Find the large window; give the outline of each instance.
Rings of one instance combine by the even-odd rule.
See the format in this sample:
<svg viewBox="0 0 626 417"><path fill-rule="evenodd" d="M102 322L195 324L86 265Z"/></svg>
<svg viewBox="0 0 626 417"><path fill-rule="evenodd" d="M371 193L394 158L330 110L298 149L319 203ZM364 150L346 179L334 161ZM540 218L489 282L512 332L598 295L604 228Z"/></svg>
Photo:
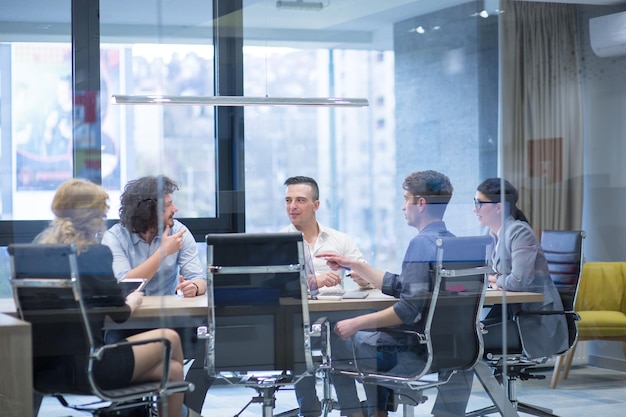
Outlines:
<svg viewBox="0 0 626 417"><path fill-rule="evenodd" d="M479 177L486 172L480 167L485 155L495 155L495 149L482 146L484 126L492 138L497 136L493 116L496 112L496 84L481 86L479 72L496 68L495 50L460 45L451 27L477 42L497 36L495 21L469 15L465 6L424 15L413 3L390 9L367 3L363 9L346 10L329 2L321 13L281 9L271 2L243 1L243 13L228 12L214 29L213 8L192 2L174 7L164 2L128 2L122 7L113 1L100 4L99 85L99 119L93 121L82 97L90 91L76 91L72 107L72 59L70 2L66 2L62 40L33 35L34 43L7 32L1 68L3 91L3 128L2 217L5 240L31 240L51 216L49 205L55 186L74 175L81 176L81 134L89 135L90 122L98 131L100 152L93 164L111 197L110 218L116 219L120 192L127 181L142 175L165 174L180 182L181 190L175 195L180 214L200 242L208 231L275 231L286 225L283 180L292 175L308 175L317 179L321 189L320 222L354 236L369 261L383 269L397 270L407 241L415 234L405 223L401 211L401 180L412 171L434 168L449 175L456 189L447 220L455 234L476 233L477 225L471 217L471 198ZM243 65L242 92L249 96L312 97L367 97L369 108L246 107L242 117L208 106L125 106L112 104L111 95L214 95L214 51L220 51L222 89L237 80L235 66L240 55ZM16 22L29 19L26 9L14 8ZM434 22L440 27L423 34L415 28ZM238 52L230 42L243 35L242 50ZM374 22L361 20L362 13L370 13ZM493 176L498 165L490 164Z"/></svg>
<svg viewBox="0 0 626 417"><path fill-rule="evenodd" d="M313 176L320 185L320 208L317 212L319 222L354 236L368 260L382 269L398 271L406 244L416 231L406 226L402 213L402 181L410 172L432 169L447 173L456 189L446 220L452 232L460 235L478 233L478 224L472 216L470 201L481 176L497 176L495 159L496 143L483 147L484 135L496 137L497 83L482 85L481 74L497 70L497 20L472 16L464 6L412 17L413 4L385 11L394 17L383 18L374 25L361 18L365 12L377 14L371 3L349 10L333 2L327 3L321 13L308 10L284 10L267 2L244 9L244 93L251 96L335 96L368 98L370 107L363 109L252 108L245 111L246 225L250 231L275 231L288 224L284 203L283 181L291 175ZM459 44L458 31L472 42L484 43L490 47L476 48L473 43ZM322 34L314 43L310 35L314 32Z"/></svg>
<svg viewBox="0 0 626 417"><path fill-rule="evenodd" d="M584 196L587 260L620 260L623 254L622 216L625 176L618 160L623 139L624 57L598 58L589 45L589 18L623 9L576 5L569 9L572 41L549 32L557 26L546 24L550 40L561 42L556 49L538 35L537 56L514 63L509 54L523 49L505 28L506 17L482 8L506 6L510 8L537 7L524 15L528 24L541 23L554 13L541 12L542 2L367 0L294 1L295 6L313 2L321 10L283 9L275 0L1 0L0 5L0 298L10 298L8 257L4 248L8 243L33 240L52 216L49 207L54 190L62 181L75 176L97 179L111 196L110 220L116 221L120 194L126 182L139 176L165 174L179 182L181 189L174 195L180 219L189 227L200 247L206 232L271 232L287 226L283 181L294 174L315 177L320 186L319 222L353 236L368 262L380 269L400 273L404 250L418 231L408 226L401 210L403 199L402 180L411 172L432 169L448 174L455 190L444 219L449 229L458 236L482 233L472 202L477 185L485 178L506 175L521 190L520 202L554 224L574 211L580 215ZM234 95L282 97L367 97L369 107L353 108L282 106L241 107L117 105L110 99L114 95ZM565 192L553 205L545 204L547 194L576 187L585 180L586 194ZM620 347L610 345L606 367L624 366ZM558 50L576 44L576 54L542 56L543 46ZM584 136L584 152L570 144ZM534 76L506 83L526 71ZM515 118L526 111L526 127ZM521 34L542 34L541 28Z"/></svg>

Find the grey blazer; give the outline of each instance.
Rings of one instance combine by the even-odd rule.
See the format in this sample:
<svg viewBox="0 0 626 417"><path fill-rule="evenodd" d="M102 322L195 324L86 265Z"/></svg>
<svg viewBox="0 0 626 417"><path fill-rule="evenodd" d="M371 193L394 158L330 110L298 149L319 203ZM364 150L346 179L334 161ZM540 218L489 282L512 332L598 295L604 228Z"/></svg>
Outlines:
<svg viewBox="0 0 626 417"><path fill-rule="evenodd" d="M496 241L493 259L494 270L501 275L497 278L497 285L508 291L542 292L544 296L543 302L515 304L508 305L508 312L515 313L522 311L548 311L563 310L560 296L550 277L546 259L538 239L531 227L527 223L509 218L499 232L497 236L493 236ZM568 332L566 320L563 315L533 315L529 316L521 315L519 322L520 334L525 355L531 358L537 358L554 355L565 351L568 347Z"/></svg>

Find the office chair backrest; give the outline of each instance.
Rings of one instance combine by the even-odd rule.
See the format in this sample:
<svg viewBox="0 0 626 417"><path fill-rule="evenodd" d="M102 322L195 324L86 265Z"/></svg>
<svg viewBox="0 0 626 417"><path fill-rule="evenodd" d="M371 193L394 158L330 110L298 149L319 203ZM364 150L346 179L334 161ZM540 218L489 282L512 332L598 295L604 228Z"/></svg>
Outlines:
<svg viewBox="0 0 626 417"><path fill-rule="evenodd" d="M294 370L297 361L302 361L302 369L313 369L310 348L309 319L303 239L301 233L232 233L228 234L207 234L206 239L207 245L208 287L207 291L210 309L208 333L215 336L208 339L208 366L210 374L218 375L220 371L279 370ZM273 317L271 330L246 335L251 338L249 356L241 358L236 367L231 364L223 364L219 355L220 343L226 331L221 331L220 320L226 321L226 316L247 317L253 322L254 317ZM273 347L273 358L261 358L253 346ZM276 334L286 334L288 340L277 340Z"/></svg>
<svg viewBox="0 0 626 417"><path fill-rule="evenodd" d="M41 394L54 394L64 406L102 416L101 412L119 416L118 411L141 408L147 411L151 403L158 402L167 415L167 397L173 393L192 390L194 385L184 381L169 381L169 368L167 364L171 357L170 344L163 338L121 343L132 345L158 342L164 344L162 375L160 381L149 381L125 387L103 389L97 382L93 372L95 362L102 358L104 350L118 348L119 344L96 346L92 332L93 323L102 323L106 315L127 314L127 306L99 307L108 304L109 296L118 301L120 293L115 290L89 289L87 285L83 287L85 295L81 290L76 247L70 244L13 244L8 247L11 263L11 284L17 309L22 319L30 322L32 335L33 377L36 403ZM93 401L92 396L88 405L70 405L63 394L78 394L96 396L104 401ZM113 280L112 270L104 272ZM84 278L94 271L85 271Z"/></svg>
<svg viewBox="0 0 626 417"><path fill-rule="evenodd" d="M440 277L438 294L430 331L433 353L433 360L430 371L453 370L463 370L472 368L482 355L482 338L479 328L479 318L483 303L490 260L493 241L489 236L443 238L438 241L438 259L433 272Z"/></svg>
<svg viewBox="0 0 626 417"><path fill-rule="evenodd" d="M33 356L34 360L35 386L42 392L58 391L82 393L90 393L78 390L77 386L88 386L87 374L73 376L65 375L62 369L55 368L56 358L73 356L86 364L93 341L89 328L84 326L86 320L85 309L81 309L80 286L76 257L76 249L73 245L51 244L11 244L8 248L11 259L11 284L17 309L22 319L31 323ZM68 345L67 341L72 339L73 343Z"/></svg>
<svg viewBox="0 0 626 417"><path fill-rule="evenodd" d="M207 265L215 265L217 269L213 273L213 287L216 306L277 304L280 297L288 297L301 298L301 289L299 281L301 263L298 242L302 243L301 233L286 234L282 232L272 234L207 234L207 245L211 246L210 255L212 259ZM278 266L287 266L283 270Z"/></svg>
<svg viewBox="0 0 626 417"><path fill-rule="evenodd" d="M573 312L576 297L582 272L583 258L583 241L586 235L584 230L542 230L541 245L547 261L551 279L554 283L560 295L565 312ZM572 313L565 314L568 328L568 350L575 345L578 335L578 330L576 322L577 316Z"/></svg>
<svg viewBox="0 0 626 417"><path fill-rule="evenodd" d="M543 230L541 237L541 245L547 260L551 278L561 295L566 310L573 310L573 302L577 286L581 275L583 259L583 240L585 237L585 232L581 230L566 231L564 230Z"/></svg>

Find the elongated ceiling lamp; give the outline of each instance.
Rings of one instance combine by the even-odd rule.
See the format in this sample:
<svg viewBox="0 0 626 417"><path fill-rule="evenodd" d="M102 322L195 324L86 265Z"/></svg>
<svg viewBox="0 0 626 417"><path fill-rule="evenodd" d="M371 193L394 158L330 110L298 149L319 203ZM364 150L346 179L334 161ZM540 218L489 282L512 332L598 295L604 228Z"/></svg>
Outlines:
<svg viewBox="0 0 626 417"><path fill-rule="evenodd" d="M218 106L294 106L349 107L365 107L369 106L368 100L364 98L318 97L272 97L268 96L260 97L234 96L176 96L153 94L149 95L112 95L112 103L120 105L165 105ZM324 7L324 3L307 2L300 0L277 1L277 8L293 8L305 10L320 10ZM159 4L158 15L160 28L162 25L161 19L162 11Z"/></svg>
<svg viewBox="0 0 626 417"><path fill-rule="evenodd" d="M278 0L276 3L276 7L279 9L306 10L304 11L320 11L324 8L324 4L321 2L306 2L302 0Z"/></svg>
<svg viewBox="0 0 626 417"><path fill-rule="evenodd" d="M309 97L258 97L236 96L178 96L156 95L112 95L112 103L122 105L182 105L205 106L321 106L344 107L365 107L369 106L368 100L364 98L346 98L324 97L317 98Z"/></svg>

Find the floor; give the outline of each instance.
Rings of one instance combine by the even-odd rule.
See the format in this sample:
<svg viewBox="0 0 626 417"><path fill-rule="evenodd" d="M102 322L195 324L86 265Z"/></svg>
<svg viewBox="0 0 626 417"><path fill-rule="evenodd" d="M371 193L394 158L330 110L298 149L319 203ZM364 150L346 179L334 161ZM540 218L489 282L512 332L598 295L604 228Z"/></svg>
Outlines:
<svg viewBox="0 0 626 417"><path fill-rule="evenodd" d="M550 368L541 372L547 379L518 382L518 400L554 409L555 414L564 417L589 417L593 416L612 417L623 417L626 413L626 373L588 366L572 367L568 380L560 381L556 390L549 389ZM208 392L202 413L203 417L221 417L236 416L247 402L257 393L249 388L220 385L214 385ZM61 407L55 399L48 398L44 400L38 417L82 416L86 415ZM293 391L285 389L277 392L275 414L297 407ZM468 411L489 405L490 401L479 383L475 381ZM436 395L436 391L425 391L430 400L415 409L415 417L427 417ZM252 403L239 417L255 417L262 416L261 404ZM399 411L390 413L390 417L400 417L402 413ZM329 416L338 417L339 411L333 411ZM320 387L317 393L323 392Z"/></svg>

